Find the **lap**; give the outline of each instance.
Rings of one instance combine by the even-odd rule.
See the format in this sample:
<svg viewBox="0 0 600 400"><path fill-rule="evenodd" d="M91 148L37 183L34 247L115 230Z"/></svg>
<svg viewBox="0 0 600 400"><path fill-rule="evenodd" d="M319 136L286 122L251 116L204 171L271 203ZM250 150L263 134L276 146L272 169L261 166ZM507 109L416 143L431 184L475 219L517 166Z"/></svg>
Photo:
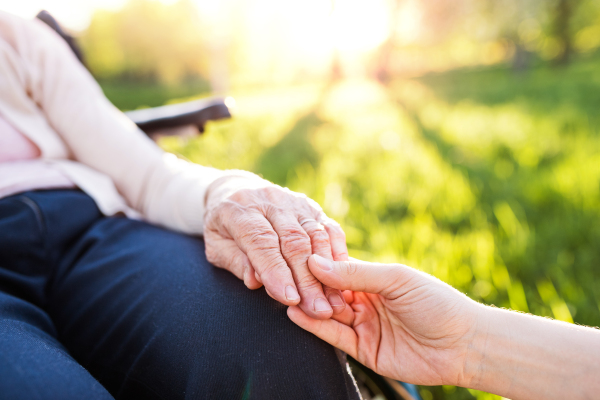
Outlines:
<svg viewBox="0 0 600 400"><path fill-rule="evenodd" d="M5 293L0 292L0 393L2 398L18 400L47 399L73 399L108 400L113 398L101 384L72 357L64 346L56 340L54 327L52 322L44 311L27 302Z"/></svg>
<svg viewBox="0 0 600 400"><path fill-rule="evenodd" d="M356 395L353 386L340 362L340 355L330 346L297 327L287 318L284 307L267 296L263 289L250 291L230 273L212 267L205 258L203 242L199 239L165 230L145 223L124 218L98 218L65 248L45 286L47 294L43 305L56 327L56 335L78 362L88 369L115 397L130 398L236 397L257 398L348 398Z"/></svg>

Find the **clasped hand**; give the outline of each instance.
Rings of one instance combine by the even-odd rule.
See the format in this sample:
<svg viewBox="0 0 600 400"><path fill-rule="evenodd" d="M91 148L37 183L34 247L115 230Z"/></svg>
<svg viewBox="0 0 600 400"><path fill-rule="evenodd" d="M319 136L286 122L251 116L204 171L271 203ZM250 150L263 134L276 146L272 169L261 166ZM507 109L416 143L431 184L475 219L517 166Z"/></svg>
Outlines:
<svg viewBox="0 0 600 400"><path fill-rule="evenodd" d="M478 313L481 306L453 288L431 276L406 266L398 264L376 264L356 260L337 262L313 256L309 260L309 268L319 280L336 288L347 289L343 293L348 304L343 312L326 321L313 319L297 307L290 307L287 314L295 323L348 354L377 373L407 382L426 385L452 384L469 387L476 371L469 357L469 349L477 331Z"/></svg>
<svg viewBox="0 0 600 400"><path fill-rule="evenodd" d="M336 222L328 218L317 203L307 197L258 178L240 176L221 178L213 183L207 193L204 237L208 261L218 267L228 270L242 280L249 289L256 289L264 285L267 293L276 300L288 306L298 305L307 315L317 319L326 319L343 311L346 305L340 291L321 284L309 270L307 262L312 253L328 259L347 260L347 250L344 232Z"/></svg>

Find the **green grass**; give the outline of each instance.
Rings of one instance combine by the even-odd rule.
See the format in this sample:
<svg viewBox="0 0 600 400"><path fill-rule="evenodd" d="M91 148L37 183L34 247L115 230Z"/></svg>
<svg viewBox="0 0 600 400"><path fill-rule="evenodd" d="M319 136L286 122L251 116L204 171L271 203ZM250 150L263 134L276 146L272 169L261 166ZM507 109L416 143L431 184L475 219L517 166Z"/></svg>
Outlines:
<svg viewBox="0 0 600 400"><path fill-rule="evenodd" d="M101 82L102 89L107 97L120 109L125 111L139 108L154 107L159 106L178 98L186 98L196 96L208 95L210 89L209 85L206 81L196 79L185 83L174 85L169 85L153 83L142 84L142 83L122 81L111 81Z"/></svg>
<svg viewBox="0 0 600 400"><path fill-rule="evenodd" d="M173 137L160 145L197 162L223 168L250 169L277 183L311 196L346 229L351 256L370 260L402 262L429 272L481 302L592 326L600 325L600 58L588 57L560 70L541 65L519 75L504 67L455 71L408 80L400 79L385 87L370 81L341 82L331 86L307 86L235 95L239 108L233 120L209 125L206 135L187 142ZM422 388L425 399L498 398L488 394L451 387ZM152 104L145 98L139 104Z"/></svg>

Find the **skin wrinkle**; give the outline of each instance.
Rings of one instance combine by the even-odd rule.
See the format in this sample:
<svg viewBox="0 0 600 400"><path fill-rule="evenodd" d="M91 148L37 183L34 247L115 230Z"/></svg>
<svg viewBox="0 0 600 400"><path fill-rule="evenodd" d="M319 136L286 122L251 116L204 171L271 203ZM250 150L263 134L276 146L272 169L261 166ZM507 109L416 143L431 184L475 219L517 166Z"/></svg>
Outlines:
<svg viewBox="0 0 600 400"><path fill-rule="evenodd" d="M332 248L332 257L339 259L344 260L348 259L348 254L347 250L342 249L342 251L336 246L333 244L341 242L345 243L346 239L345 235L339 226L335 226L325 221L325 228L331 240Z"/></svg>
<svg viewBox="0 0 600 400"><path fill-rule="evenodd" d="M264 255L260 257L264 262L257 270L262 279L276 273L279 269L280 265L278 265L278 254L270 254Z"/></svg>
<svg viewBox="0 0 600 400"><path fill-rule="evenodd" d="M288 263L296 258L301 258L303 262L307 261L311 253L306 249L310 247L310 237L304 232L300 233L299 231L294 230L290 230L283 233L279 238L282 254Z"/></svg>
<svg viewBox="0 0 600 400"><path fill-rule="evenodd" d="M404 340L404 342L408 346L418 355L421 360L425 362L425 360L420 353L416 351L414 345L417 340L415 336L411 332L404 324L402 321L397 319L392 316L398 323L398 325L403 329L400 331L413 340ZM385 319L389 321L391 319L389 315L390 311L386 306L382 310L383 316L385 316ZM396 341L395 335L391 335L393 339L393 342L395 345ZM393 330L390 323L390 331ZM396 349L396 346L393 347Z"/></svg>
<svg viewBox="0 0 600 400"><path fill-rule="evenodd" d="M399 293L395 296L391 295L396 291L403 291L402 284L398 283L398 281L403 281L403 278L397 277L392 281L391 288L396 283L396 288L390 291L386 290L381 290L381 295L388 301L392 303L398 301L402 298L414 293L413 292L417 290L427 286L426 284L421 285L408 291L404 291L403 293Z"/></svg>
<svg viewBox="0 0 600 400"><path fill-rule="evenodd" d="M358 348L356 353L359 358L357 359L361 361L365 360L364 361L366 365L374 366L378 365L378 355L381 344L381 331L376 332L376 338L373 344L375 347L375 351L368 351L366 355L360 352L361 348ZM360 322L352 327L356 330L360 329L360 326L364 325L367 322ZM372 354L373 359L369 360L372 357L368 357L368 352ZM360 343L360 339L356 341ZM373 335L370 336L373 338Z"/></svg>
<svg viewBox="0 0 600 400"><path fill-rule="evenodd" d="M279 205L271 204L257 201L256 204L260 205L260 209L263 213L267 220L272 221L278 219L278 216L287 214L289 208L283 207Z"/></svg>
<svg viewBox="0 0 600 400"><path fill-rule="evenodd" d="M323 285L312 275L308 269L304 267L294 269L294 265L298 264L302 266L306 265L307 261L312 252L306 250L311 248L311 238L300 225L289 225L279 229L281 251L292 272L294 279L299 290L304 293L303 304L313 303L309 307L315 307L314 302L317 298L327 298L327 292L331 294L332 290L324 290Z"/></svg>
<svg viewBox="0 0 600 400"><path fill-rule="evenodd" d="M342 335L342 332L341 332L343 328L342 326L336 326L337 331L335 337L337 338L335 343L331 344L335 347L339 346L340 342L340 339ZM321 323L322 325L324 321L321 321Z"/></svg>
<svg viewBox="0 0 600 400"><path fill-rule="evenodd" d="M405 343L410 346L413 350L425 364L432 365L426 362L426 359L414 346L419 343L434 350L448 350L454 345L462 340L463 336L459 336L453 339L450 335L445 335L439 336L435 339L450 339L450 342L444 343L443 347L429 345L428 340L423 341L426 337L422 335L413 334L411 330L404 326L401 320L394 318L402 329L413 340L406 340ZM393 298L389 298L389 295L379 299L388 304L398 303L398 300L403 297L415 297L414 301L409 301L410 304L420 301L421 292L425 293L430 284L426 283L411 288L407 291ZM401 274L393 280L388 287L394 288L389 293L393 293L403 286L411 286L411 282L415 281L420 282L419 276L412 277L408 280L404 279ZM382 304L376 308L379 310L379 317L380 329L384 329L383 327L386 322L391 332L391 318L389 309ZM441 381L444 374L432 366L429 369L430 373L435 376ZM447 312L454 314L454 309L460 305L455 301ZM392 335L394 344L396 339ZM381 336L377 339L381 342Z"/></svg>
<svg viewBox="0 0 600 400"><path fill-rule="evenodd" d="M343 268L346 268L345 273L346 274L349 276L351 276L358 272L358 264L352 261L346 261L341 264L342 269Z"/></svg>
<svg viewBox="0 0 600 400"><path fill-rule="evenodd" d="M305 274L305 275L297 277L297 284L304 289L308 290L309 289L316 289L321 287L322 286L321 282L316 279L312 274Z"/></svg>
<svg viewBox="0 0 600 400"><path fill-rule="evenodd" d="M341 240L346 240L346 236L343 230L339 226L331 224L331 223L326 222L321 224L327 229L328 228L332 230L333 234L334 237ZM331 237L332 235L328 233Z"/></svg>
<svg viewBox="0 0 600 400"><path fill-rule="evenodd" d="M383 318L379 318L380 326L379 328L381 333L385 330L384 324L386 324L389 332L393 331L392 330L391 324L392 324L388 314L384 307ZM380 356L380 352L382 348L383 335L379 335L378 345L378 349L375 362L376 360L376 363ZM392 335L393 343L395 343L395 339L394 335ZM397 347L393 346L394 350ZM381 307L377 307L380 308L381 310ZM373 364L376 365L378 364Z"/></svg>
<svg viewBox="0 0 600 400"><path fill-rule="evenodd" d="M205 235L207 253L217 259L221 267L229 270L244 281L248 287L254 286L254 282L246 278L251 274L244 272L252 267L257 283L264 282L268 294L283 292L277 298L289 305L285 299L284 287L291 285L304 292L300 297L301 306L312 314L316 297L323 297L340 291L323 287L312 275L306 264L308 258L313 252L332 257L334 247L336 254L347 254L346 245L339 240L340 234L330 237L328 231L320 224L307 231L299 224L299 220L309 217L328 219L318 204L305 196L260 179L254 180L246 180L237 177L230 180L224 179L212 186L206 198L207 207L206 218L207 232L223 233L219 235ZM247 257L247 261L240 255L227 258L214 256L211 250L214 245L216 252L235 250L219 239L230 237ZM345 306L335 306L335 313L342 312ZM329 316L319 312L318 317L325 318Z"/></svg>
<svg viewBox="0 0 600 400"><path fill-rule="evenodd" d="M514 399L543 398L595 398L600 387L597 375L600 368L600 336L596 330L485 306L477 303L440 281L416 270L382 269L380 264L356 261L359 266L353 272L348 262L333 262L333 271L322 270L312 260L308 265L320 281L344 289L357 291L351 296L343 292L350 306L348 310L327 324L328 329L315 330L309 316L300 317L301 310L292 308L288 315L298 325L343 348L350 346L357 354L357 359L378 373L403 381L428 385L452 384L493 393ZM361 288L384 293L383 289L388 285L400 284L407 288L405 294L390 301L379 295L360 292ZM413 275L414 279L393 279L393 275ZM389 274L390 279L381 279Z"/></svg>
<svg viewBox="0 0 600 400"><path fill-rule="evenodd" d="M329 237L323 227L323 230L314 229L307 235L311 236L312 242L313 242L320 245L325 245L329 244Z"/></svg>
<svg viewBox="0 0 600 400"><path fill-rule="evenodd" d="M460 384L469 385L472 387L478 387L481 381L481 377L486 373L483 369L483 365L485 364L485 360L483 358L487 352L489 341L489 334L490 324L487 319L485 329L479 330L480 332L484 332L483 339L483 354L482 358L480 362L476 362L478 372L474 372L473 374L467 374L467 365L469 358L470 360L469 354L475 350L472 340L471 342L470 340L467 348L467 352L465 356L465 361L463 367L463 378L466 378L465 382L460 382ZM479 378L473 383L473 377Z"/></svg>
<svg viewBox="0 0 600 400"><path fill-rule="evenodd" d="M277 235L273 232L261 226L257 227L255 227L246 229L239 237L241 242L248 245L251 248L257 250L270 250L279 249L279 246L274 244L279 242Z"/></svg>

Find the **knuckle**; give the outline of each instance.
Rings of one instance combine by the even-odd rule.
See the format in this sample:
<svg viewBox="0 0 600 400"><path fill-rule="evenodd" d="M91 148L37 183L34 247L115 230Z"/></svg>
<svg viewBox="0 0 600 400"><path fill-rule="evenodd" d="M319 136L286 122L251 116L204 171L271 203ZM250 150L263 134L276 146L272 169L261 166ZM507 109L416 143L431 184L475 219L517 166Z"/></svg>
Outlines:
<svg viewBox="0 0 600 400"><path fill-rule="evenodd" d="M322 289L322 285L315 277L310 274L308 274L297 278L296 282L298 287L301 288L306 291L308 290L317 289Z"/></svg>
<svg viewBox="0 0 600 400"><path fill-rule="evenodd" d="M340 266L342 270L346 275L351 276L357 273L359 267L358 263L350 261L340 262Z"/></svg>
<svg viewBox="0 0 600 400"><path fill-rule="evenodd" d="M214 207L207 215L213 218L217 218L223 215L227 215L232 213L239 205L235 202L229 199L226 199Z"/></svg>
<svg viewBox="0 0 600 400"><path fill-rule="evenodd" d="M259 271L261 276L269 276L275 274L279 274L281 270L282 265L280 262L278 253L271 251L265 253L260 256L260 261L256 264L253 263L253 265L260 265Z"/></svg>
<svg viewBox="0 0 600 400"><path fill-rule="evenodd" d="M247 202L246 201L254 196L254 192L252 189L246 188L242 188L244 189L239 189L229 195L227 198L230 202L239 203L243 204Z"/></svg>
<svg viewBox="0 0 600 400"><path fill-rule="evenodd" d="M341 250L343 251L337 251L335 254L335 255L337 258L338 259L343 258L341 259L349 257L349 255L347 251L345 250Z"/></svg>
<svg viewBox="0 0 600 400"><path fill-rule="evenodd" d="M272 230L265 227L247 227L243 236L251 247L257 250L269 250L277 247L277 234Z"/></svg>
<svg viewBox="0 0 600 400"><path fill-rule="evenodd" d="M332 236L333 236L337 239L341 239L345 240L346 239L346 235L342 228L339 226L331 226L331 228Z"/></svg>
<svg viewBox="0 0 600 400"><path fill-rule="evenodd" d="M282 193L282 188L276 185L270 185L259 189L261 193L262 194L269 199L278 198Z"/></svg>
<svg viewBox="0 0 600 400"><path fill-rule="evenodd" d="M317 230L312 233L311 238L314 245L318 245L321 246L325 245L329 245L330 239L329 241L329 236L326 232L321 230Z"/></svg>
<svg viewBox="0 0 600 400"><path fill-rule="evenodd" d="M294 229L294 231L289 231L285 234L281 236L280 240L281 244L281 249L284 255L292 257L299 254L305 253L309 253L311 249L311 245L309 237L304 233L298 230Z"/></svg>
<svg viewBox="0 0 600 400"><path fill-rule="evenodd" d="M245 207L236 202L229 200L225 200L210 210L209 210L205 218L208 225L215 229L221 226L227 225L231 222L235 222L240 219L240 217L246 214Z"/></svg>
<svg viewBox="0 0 600 400"><path fill-rule="evenodd" d="M267 218L272 218L279 215L285 214L285 209L278 204L274 203L264 203L261 207L265 216L267 216Z"/></svg>

